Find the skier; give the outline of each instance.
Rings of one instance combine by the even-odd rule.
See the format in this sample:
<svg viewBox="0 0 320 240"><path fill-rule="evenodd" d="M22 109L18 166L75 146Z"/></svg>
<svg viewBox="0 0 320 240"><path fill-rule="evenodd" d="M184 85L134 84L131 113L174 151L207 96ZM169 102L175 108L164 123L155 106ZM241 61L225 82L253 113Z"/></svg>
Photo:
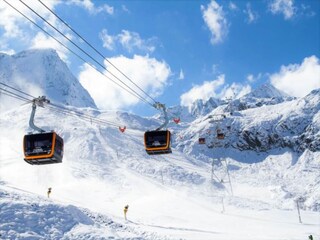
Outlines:
<svg viewBox="0 0 320 240"><path fill-rule="evenodd" d="M129 205L126 205L124 208L124 217L126 221L127 219L126 215L128 211Z"/></svg>
<svg viewBox="0 0 320 240"><path fill-rule="evenodd" d="M309 240L313 240L313 236L311 235L307 238L309 238Z"/></svg>
<svg viewBox="0 0 320 240"><path fill-rule="evenodd" d="M50 187L49 186L47 193L48 199L50 196L52 188Z"/></svg>

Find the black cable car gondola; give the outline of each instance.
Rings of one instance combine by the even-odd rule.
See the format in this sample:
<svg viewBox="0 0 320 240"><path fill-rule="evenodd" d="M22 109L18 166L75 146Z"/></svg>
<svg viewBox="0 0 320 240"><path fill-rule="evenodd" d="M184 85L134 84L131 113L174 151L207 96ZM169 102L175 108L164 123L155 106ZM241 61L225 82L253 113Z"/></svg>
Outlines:
<svg viewBox="0 0 320 240"><path fill-rule="evenodd" d="M24 156L25 156L24 160L28 163L37 165L55 163L61 163L63 156L63 140L57 133L53 132L44 132L46 133L41 133L25 135L23 140Z"/></svg>
<svg viewBox="0 0 320 240"><path fill-rule="evenodd" d="M145 151L146 149L147 154L151 155L172 153L171 146L171 134L169 130L161 130L161 129L166 127L169 121L168 118L166 110L165 105L160 103L157 103L153 106L158 109L162 109L164 113L165 121L160 127L155 130L145 132L144 137Z"/></svg>
<svg viewBox="0 0 320 240"><path fill-rule="evenodd" d="M44 103L49 103L51 102L45 98L47 97L43 96L37 98L33 100L32 109L29 122L30 127L40 133L28 134L24 136L23 143L24 161L30 164L38 165L56 163L61 163L63 156L63 140L58 134L53 131L47 132L40 128L34 125L34 118L36 110L37 105L43 107Z"/></svg>
<svg viewBox="0 0 320 240"><path fill-rule="evenodd" d="M199 144L205 144L206 143L206 139L204 138L199 138L198 141Z"/></svg>
<svg viewBox="0 0 320 240"><path fill-rule="evenodd" d="M170 131L166 130L161 130L163 131L154 130L156 131L151 131L145 132L144 137L144 139L146 151L149 155L170 153L172 152L170 144L171 142L171 135Z"/></svg>
<svg viewBox="0 0 320 240"><path fill-rule="evenodd" d="M217 138L221 140L224 139L225 136L223 132L219 129L217 129Z"/></svg>

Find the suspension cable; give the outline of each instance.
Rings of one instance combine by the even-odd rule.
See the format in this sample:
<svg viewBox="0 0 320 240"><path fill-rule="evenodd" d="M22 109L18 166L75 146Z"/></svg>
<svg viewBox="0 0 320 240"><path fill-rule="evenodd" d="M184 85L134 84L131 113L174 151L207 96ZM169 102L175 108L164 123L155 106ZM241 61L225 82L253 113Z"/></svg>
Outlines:
<svg viewBox="0 0 320 240"><path fill-rule="evenodd" d="M92 123L108 125L112 126L119 127L119 124L109 121L97 118L81 112L75 110L71 110L63 106L50 102L45 102L47 103L46 107L47 107L51 110L56 112L71 116L75 116L86 121L90 121ZM3 94L7 95L7 96L15 98L26 102L31 104L32 100L8 90L0 87L0 90L4 91ZM5 85L9 88L13 89L16 91L25 95L29 95L29 94L22 91L6 84L0 82L1 85Z"/></svg>
<svg viewBox="0 0 320 240"><path fill-rule="evenodd" d="M5 86L16 91L21 93L32 98L32 99L37 98L33 96L20 90L8 85L4 83L1 83L0 81L0 84Z"/></svg>
<svg viewBox="0 0 320 240"><path fill-rule="evenodd" d="M109 60L108 60L106 56L105 56L99 51L83 37L67 23L51 9L40 0L38 0L41 4L57 18L74 33L82 40L92 49L105 60L112 66L127 79L132 83L142 92L152 100L155 102L157 101L153 98L146 92L140 87L130 78L122 71L117 67Z"/></svg>
<svg viewBox="0 0 320 240"><path fill-rule="evenodd" d="M152 105L151 103L147 101L143 98L141 98L134 93L129 91L127 88L125 88L118 83L116 82L94 66L94 65L87 61L71 49L68 47L47 31L31 19L20 11L5 0L3 0L4 2L33 24L49 36L57 42L62 46L72 53L80 59L85 63L87 64L92 68L97 71L115 84L126 91L130 94L136 97L141 100L147 104Z"/></svg>
<svg viewBox="0 0 320 240"><path fill-rule="evenodd" d="M63 33L49 22L43 17L39 14L33 9L24 2L22 1L24 0L18 0L40 18L52 28L71 43L82 52L97 64L102 68L108 72L115 78L119 81L125 86L133 92L138 96L139 96L140 100L144 99L145 100L142 96L129 86L123 81L111 72L102 64L93 57L88 53L84 50L82 48ZM152 106L153 106L150 102L149 104Z"/></svg>
<svg viewBox="0 0 320 240"><path fill-rule="evenodd" d="M29 99L19 95L11 91L9 91L5 89L0 87L0 91L1 90L7 93L7 95L10 94L14 97L23 101L29 102L33 101Z"/></svg>

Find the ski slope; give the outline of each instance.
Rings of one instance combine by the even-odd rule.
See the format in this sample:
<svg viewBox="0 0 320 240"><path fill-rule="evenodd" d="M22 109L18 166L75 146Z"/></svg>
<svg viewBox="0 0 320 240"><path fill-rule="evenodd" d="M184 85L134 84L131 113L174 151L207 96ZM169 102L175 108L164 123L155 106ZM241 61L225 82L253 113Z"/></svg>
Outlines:
<svg viewBox="0 0 320 240"><path fill-rule="evenodd" d="M157 119L146 119L119 112L102 112L88 108L79 110L127 126L128 131L121 133L117 128L93 124L80 118L50 111L46 108L37 110L35 123L46 130L55 129L65 140L65 152L63 163L43 166L33 166L23 162L22 147L22 138L28 128L28 122L31 109L29 104L4 112L0 114L0 127L2 134L0 141L0 184L0 234L3 239L249 239L306 239L312 233L316 239L320 237L320 213L309 209L308 202L302 203L305 210L301 210L302 224L299 220L294 199L299 196L307 194L310 205L319 198L319 152L307 152L302 155L296 155L287 149L276 149L267 153L243 152L235 150L228 150L228 162L231 184L227 180L224 165L216 165L214 170L217 177L211 179L212 159L201 155L202 149L197 149L199 158L173 149L173 154L151 157L145 153L143 145L143 135L144 131L157 125ZM123 207L129 203L128 222L123 219ZM46 195L47 187L52 187L52 193L49 200ZM180 126L170 125L177 132L184 130ZM218 153L222 154L224 149L213 149Z"/></svg>

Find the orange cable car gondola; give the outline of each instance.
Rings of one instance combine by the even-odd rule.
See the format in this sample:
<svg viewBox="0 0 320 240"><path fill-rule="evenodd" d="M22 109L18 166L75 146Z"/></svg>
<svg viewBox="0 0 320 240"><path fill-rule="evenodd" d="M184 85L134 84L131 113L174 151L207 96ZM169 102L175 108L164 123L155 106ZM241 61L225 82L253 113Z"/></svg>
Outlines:
<svg viewBox="0 0 320 240"><path fill-rule="evenodd" d="M34 123L34 118L36 110L37 105L43 107L44 103L49 103L51 102L45 98L47 97L43 96L37 98L33 100L31 116L29 122L30 127L40 133L33 133L25 135L23 139L23 143L24 161L30 164L35 165L39 165L57 163L61 163L63 158L63 154L64 144L63 140L55 131L47 132L38 127Z"/></svg>
<svg viewBox="0 0 320 240"><path fill-rule="evenodd" d="M169 121L168 118L166 110L165 105L160 103L156 103L154 106L158 109L162 108L164 113L165 118L165 122L158 128L156 130L150 131L145 132L144 137L145 151L146 149L147 154L151 155L160 154L165 154L172 153L171 146L171 132L168 130L160 130L165 127L166 127Z"/></svg>
<svg viewBox="0 0 320 240"><path fill-rule="evenodd" d="M64 145L63 140L57 133L53 132L45 132L43 133L29 134L24 136L23 143L24 157L24 161L30 164L40 165L45 164L58 163L62 163L63 153L63 149Z"/></svg>
<svg viewBox="0 0 320 240"><path fill-rule="evenodd" d="M172 153L171 146L170 148L171 139L171 135L170 131L166 130L158 131L160 130L157 130L153 131L149 131L145 132L144 136L144 140L146 149L146 151L149 155L160 154Z"/></svg>

